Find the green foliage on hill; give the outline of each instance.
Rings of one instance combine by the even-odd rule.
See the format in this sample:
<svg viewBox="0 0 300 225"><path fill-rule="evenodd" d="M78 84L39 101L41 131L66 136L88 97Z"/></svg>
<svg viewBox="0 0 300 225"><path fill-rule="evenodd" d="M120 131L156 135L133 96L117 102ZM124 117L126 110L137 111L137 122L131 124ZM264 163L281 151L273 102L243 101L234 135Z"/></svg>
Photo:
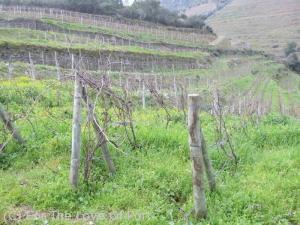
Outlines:
<svg viewBox="0 0 300 225"><path fill-rule="evenodd" d="M298 55L300 55L300 54L297 54L297 43L295 42L289 42L286 48L285 47L286 64L289 68L299 73L300 73L300 63Z"/></svg>
<svg viewBox="0 0 300 225"><path fill-rule="evenodd" d="M177 16L178 14L170 11L160 6L160 2L156 0L148 0L144 1L140 1L133 3L132 7L127 7L122 10L121 13L124 16L130 18L150 21L156 23L160 23L165 25L183 27L197 28L201 28L205 25L204 20L201 16L197 17L188 18L184 15Z"/></svg>
<svg viewBox="0 0 300 225"><path fill-rule="evenodd" d="M111 15L116 14L117 10L123 7L122 2L118 0L63 0L49 0L51 1L45 0L1 0L0 3L3 4L9 4L7 5L17 4L33 6L50 7L60 8L65 9L78 11L88 13L102 14Z"/></svg>
<svg viewBox="0 0 300 225"><path fill-rule="evenodd" d="M99 50L104 51L110 52L146 55L159 56L174 58L199 59L203 58L209 54L200 51L196 52L180 52L164 51L149 49L144 48L136 46L118 46L107 44L103 44L96 41L91 41L87 43L82 43L76 42L67 47L64 39L64 35L59 33L56 34L57 40L46 40L40 37L45 33L41 31L29 31L25 29L0 29L0 47L5 46L9 46L22 48L22 46L44 47L46 49L74 50L75 51L80 49L84 51L90 52L90 54L95 54L99 52ZM18 33L18 36L15 34Z"/></svg>
<svg viewBox="0 0 300 225"><path fill-rule="evenodd" d="M118 0L64 0L60 1L56 0L49 1L41 0L0 0L0 4L8 4L6 5L19 4L33 6L52 7L59 8L87 13L113 15L117 17L124 17L132 19L143 20L161 24L165 25L181 27L194 28L203 28L205 25L204 20L201 16L189 18L183 15L178 15L177 13L169 11L168 9L161 7L159 0L151 0L139 1L135 2L132 6L126 7L123 6L122 1Z"/></svg>

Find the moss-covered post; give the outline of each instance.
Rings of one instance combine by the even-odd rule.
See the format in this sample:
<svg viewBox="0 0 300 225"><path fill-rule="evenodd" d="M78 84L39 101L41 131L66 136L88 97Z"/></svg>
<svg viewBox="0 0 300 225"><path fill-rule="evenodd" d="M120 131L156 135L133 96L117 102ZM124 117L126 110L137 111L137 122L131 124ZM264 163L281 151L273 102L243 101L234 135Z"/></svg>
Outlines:
<svg viewBox="0 0 300 225"><path fill-rule="evenodd" d="M189 94L188 97L188 122L189 140L190 152L192 163L192 169L193 189L195 212L196 218L205 218L207 215L206 199L204 189L204 179L203 175L204 167L203 156L201 146L201 138L199 126L199 108L200 96L197 94Z"/></svg>
<svg viewBox="0 0 300 225"><path fill-rule="evenodd" d="M81 105L82 89L82 85L80 79L80 78L76 72L75 78L74 90L74 94L73 116L72 139L72 151L71 155L70 176L70 182L72 186L72 187L76 188L78 184L79 176L80 156L81 134Z"/></svg>

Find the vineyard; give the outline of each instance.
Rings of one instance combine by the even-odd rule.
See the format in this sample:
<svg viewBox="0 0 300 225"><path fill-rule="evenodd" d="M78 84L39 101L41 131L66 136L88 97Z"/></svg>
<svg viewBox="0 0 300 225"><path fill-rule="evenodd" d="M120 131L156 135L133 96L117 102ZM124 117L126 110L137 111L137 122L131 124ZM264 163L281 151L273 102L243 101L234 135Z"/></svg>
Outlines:
<svg viewBox="0 0 300 225"><path fill-rule="evenodd" d="M221 48L210 44L218 38L206 26L202 30L162 26L146 22L53 9L21 6L0 6L0 118L5 123L0 123L0 223L7 224L223 224L296 224L300 222L299 207L296 197L299 191L300 137L299 123L300 113L300 76L274 60L272 56L259 50ZM207 215L200 217L194 209L193 188L199 184L192 183L190 150L195 147L191 133L193 123L191 109L200 111L200 121L194 121L200 128L201 146L208 180L199 186L206 192ZM192 108L191 98L199 96L199 106ZM216 188L212 184L212 179L215 175Z"/></svg>

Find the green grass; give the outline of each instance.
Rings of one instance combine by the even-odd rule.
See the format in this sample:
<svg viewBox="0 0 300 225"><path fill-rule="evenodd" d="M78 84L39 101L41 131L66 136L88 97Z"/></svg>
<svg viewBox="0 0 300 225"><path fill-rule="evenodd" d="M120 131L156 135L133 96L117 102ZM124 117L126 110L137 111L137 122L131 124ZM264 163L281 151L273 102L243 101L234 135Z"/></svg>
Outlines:
<svg viewBox="0 0 300 225"><path fill-rule="evenodd" d="M84 25L77 23L66 22L62 22L58 20L46 18L45 18L40 21L65 29L70 30L88 32L101 33L111 35L122 38L141 41L143 42L156 43L162 43L178 45L190 47L199 47L202 45L200 44L194 44L189 41L177 40L172 40L164 37L164 36L147 33L135 32L131 32L116 30L109 28L102 27L91 25L88 26L84 24ZM207 40L203 39L203 45L207 45Z"/></svg>
<svg viewBox="0 0 300 225"><path fill-rule="evenodd" d="M90 184L85 184L81 179L78 191L72 191L68 182L71 136L72 110L72 86L66 83L62 90L60 84L52 80L35 81L23 77L10 81L0 81L0 101L17 120L16 122L27 142L26 147L22 148L12 141L0 155L1 166L0 175L0 215L25 207L41 212L55 210L74 214L88 212L92 213L125 212L142 213L146 215L142 221L133 219L113 221L107 218L98 222L97 224L217 224L275 224L296 224L300 222L298 196L299 198L300 132L300 122L294 119L273 114L266 116L258 123L253 124L246 118L227 116L226 121L239 161L237 168L214 144L215 136L215 123L213 118L205 112L201 114L202 127L208 144L208 149L217 173L218 192L210 193L206 184L207 201L209 216L206 220L196 221L190 213L193 208L191 174L187 136L187 129L184 124L181 113L171 110L172 121L166 130L165 125L165 115L163 111L156 109L141 110L137 108L134 113L135 128L140 149L134 150L124 141L119 151L109 146L118 171L115 177L109 177L106 166L98 152L94 161ZM83 133L82 158L88 141L88 130L84 125ZM81 221L49 220L49 224L81 224ZM1 128L0 143L6 140L8 134ZM109 133L123 134L118 128L110 128ZM38 221L26 220L22 224L43 223Z"/></svg>
<svg viewBox="0 0 300 225"><path fill-rule="evenodd" d="M185 82L187 90L201 93L206 99L216 87L222 96L225 104L230 105L233 98L239 97L243 100L244 96L248 99L258 100L267 107L269 103L275 112L280 112L280 103L288 113L293 107L297 108L300 103L299 99L300 93L299 87L300 83L300 77L296 74L286 69L281 65L257 56L251 57L248 56L234 57L223 56L214 60L208 68L190 70L186 69L166 72L159 71L157 75L159 84L161 76L167 78L162 82L173 85L173 77L175 76ZM41 65L36 65L35 68L39 78L52 78L56 77L56 67ZM14 76L24 76L29 65L24 63L14 62ZM8 69L6 63L0 63L0 77L6 78ZM111 75L113 79L119 82L119 73L114 71ZM164 92L173 94L173 88L165 88ZM205 104L210 104L205 98ZM97 75L94 71L89 71L93 74ZM190 81L183 79L189 77ZM131 76L129 72L128 76ZM176 80L180 83L181 81Z"/></svg>
<svg viewBox="0 0 300 225"><path fill-rule="evenodd" d="M104 51L125 53L134 54L140 54L155 55L163 57L178 58L189 58L193 59L195 58L199 59L203 58L209 54L205 52L179 52L163 51L153 50L135 46L118 46L100 43L92 40L87 43L80 43L79 41L72 43L65 41L65 38L63 34L57 33L57 40L54 39L54 33L48 33L48 39L51 35L51 40L44 38L44 31L29 31L25 29L16 28L0 28L0 46L9 44L15 46L23 46L30 45L38 47L43 47L61 49L67 50L67 48L72 50L77 50L79 49L94 52Z"/></svg>
<svg viewBox="0 0 300 225"><path fill-rule="evenodd" d="M203 41L196 43L191 43L190 41L186 40L175 39L171 39L166 36L159 34L139 31L139 32L126 31L119 28L113 29L115 28L102 27L91 25L77 23L71 22L62 22L62 21L50 18L44 18L39 20L41 21L54 26L60 28L72 31L90 32L95 33L110 35L120 38L128 39L133 41L137 41L147 43L167 44L183 46L190 47L206 47L210 40L208 40L215 37L210 34L206 34L202 37L199 35L198 37ZM0 18L7 20L19 18L19 16L8 15L4 16L0 15Z"/></svg>
<svg viewBox="0 0 300 225"><path fill-rule="evenodd" d="M29 65L25 63L14 62L14 79L6 81L8 68L6 62L0 62L0 102L8 111L26 140L26 146L20 146L11 139L0 155L0 224L5 223L5 215L16 216L19 210L41 214L56 211L73 215L88 213L102 213L105 217L98 220L96 224L154 224L247 225L292 225L300 223L299 199L300 187L300 120L280 115L280 102L287 107L293 105L297 108L300 103L300 78L282 65L258 55L250 56L246 54L228 55L221 53L215 57L208 57L210 50L217 50L206 45L207 39L203 36L203 46L194 45L185 41L171 40L145 33L131 33L119 31L113 29L62 22L45 18L43 22L68 30L101 33L143 42L179 45L204 48L203 52L177 52L154 50L139 47L102 45L92 40L87 43L81 43L78 39L71 45L66 43L64 34L47 32L48 39L44 38L44 32L32 30L0 28L0 47L9 47L21 50L27 47L50 48L62 51L79 49L97 55L99 50L125 54L146 55L189 59L210 60L206 64L208 68L189 70L185 69L173 71L161 72L162 79L172 80L173 76L183 78L188 77L193 78L189 92L201 93L202 98L201 105L207 112L200 112L201 122L209 153L216 171L218 188L214 194L210 192L206 182L205 187L208 209L208 219L196 220L193 215L193 199L187 127L183 113L170 107L171 121L166 129L166 113L156 106L147 95L147 109L143 111L137 91L132 91L134 108L133 115L138 148L134 150L125 138L124 129L108 124L107 135L121 143L119 149L109 146L117 171L116 176L109 176L108 170L99 150L95 155L89 182L83 182L83 166L86 149L95 147L92 131L86 123L86 110L82 114L82 134L80 184L76 191L71 188L68 180L71 143L73 92L73 84L69 81L61 83L53 79L56 73L56 67L41 65L35 65L39 80L31 81L26 73ZM220 90L222 105L229 106L233 97L243 98L242 93L252 92L255 98L263 97L263 102L269 103L271 98L271 113L260 118L244 116L226 115L225 120L231 140L238 158L238 166L216 145L216 121L208 112L211 106L211 91L216 89ZM47 218L49 224L85 224L89 222L77 219ZM114 215L121 213L130 213L137 216L144 215L142 219L123 217L116 220L108 217L110 213ZM10 139L10 135L0 122L0 145ZM44 219L23 218L20 224L48 224ZM100 118L104 115L101 103L96 107ZM111 75L112 80L119 81L119 74L114 71ZM165 88L161 92L172 96L174 90ZM110 110L112 121L116 116L114 110Z"/></svg>

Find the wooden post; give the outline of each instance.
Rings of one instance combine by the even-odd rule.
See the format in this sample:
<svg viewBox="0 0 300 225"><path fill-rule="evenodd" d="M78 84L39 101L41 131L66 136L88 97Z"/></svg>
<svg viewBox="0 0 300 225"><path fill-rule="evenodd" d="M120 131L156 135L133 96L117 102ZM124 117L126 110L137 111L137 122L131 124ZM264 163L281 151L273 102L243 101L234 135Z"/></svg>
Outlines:
<svg viewBox="0 0 300 225"><path fill-rule="evenodd" d="M42 58L42 64L45 65L45 59L44 52L43 50L41 54Z"/></svg>
<svg viewBox="0 0 300 225"><path fill-rule="evenodd" d="M145 90L146 92L145 87L144 79L143 78L142 85L142 105L144 110L146 107Z"/></svg>
<svg viewBox="0 0 300 225"><path fill-rule="evenodd" d="M178 107L178 103L177 90L176 78L174 75L173 82L174 93L175 101L175 106Z"/></svg>
<svg viewBox="0 0 300 225"><path fill-rule="evenodd" d="M57 57L57 53L55 50L54 59L55 57L55 62L57 75L57 79L60 80L61 80L61 73L58 60Z"/></svg>
<svg viewBox="0 0 300 225"><path fill-rule="evenodd" d="M107 141L105 135L104 137L104 133L101 128L98 124L99 124L94 115L93 118L93 126L97 139L98 143L100 146L102 151L103 157L106 162L110 173L113 175L116 173L116 169L115 167L109 151Z"/></svg>
<svg viewBox="0 0 300 225"><path fill-rule="evenodd" d="M29 53L29 57L30 69L30 74L32 79L35 80L36 78L35 70L33 61L31 55L30 51Z"/></svg>
<svg viewBox="0 0 300 225"><path fill-rule="evenodd" d="M204 184L203 173L204 167L203 156L201 146L201 138L199 126L199 110L200 96L197 94L189 94L188 97L188 123L189 139L190 151L192 163L192 170L193 186L194 200L195 210L195 214L197 218L205 218L207 215L206 199L204 189Z"/></svg>
<svg viewBox="0 0 300 225"><path fill-rule="evenodd" d="M205 167L206 173L208 180L209 186L211 191L215 191L216 189L216 180L214 170L212 166L211 160L210 160L207 149L206 144L202 131L201 127L201 123L199 120L199 127L201 143L201 148L203 156L203 159Z"/></svg>
<svg viewBox="0 0 300 225"><path fill-rule="evenodd" d="M74 70L75 68L74 55L75 54L71 54L71 69Z"/></svg>
<svg viewBox="0 0 300 225"><path fill-rule="evenodd" d="M88 114L89 114L91 118L90 119L92 123L93 127L97 140L99 147L101 148L103 157L107 164L110 174L113 175L116 173L116 169L113 161L110 154L107 142L107 139L102 128L100 126L96 116L94 112L94 105L88 101L88 97L86 88L84 86L82 89L82 95L83 99L87 106L88 110Z"/></svg>
<svg viewBox="0 0 300 225"><path fill-rule="evenodd" d="M129 89L129 79L127 75L126 82L126 90L128 93Z"/></svg>
<svg viewBox="0 0 300 225"><path fill-rule="evenodd" d="M122 75L120 71L119 74L119 86L122 87Z"/></svg>
<svg viewBox="0 0 300 225"><path fill-rule="evenodd" d="M21 136L18 130L15 126L13 122L11 120L8 114L4 109L4 108L1 103L0 106L0 117L3 122L5 126L11 133L11 134L16 141L20 144L24 144L25 142L23 138Z"/></svg>
<svg viewBox="0 0 300 225"><path fill-rule="evenodd" d="M8 64L8 78L10 81L13 77L13 70L14 68L12 63L11 60L10 60Z"/></svg>
<svg viewBox="0 0 300 225"><path fill-rule="evenodd" d="M80 78L76 72L75 78L74 91L74 97L73 114L73 118L72 139L72 151L71 156L70 177L70 182L72 186L72 187L76 188L78 184L79 176L80 156L81 134L81 103L80 103L82 95L82 85L80 79Z"/></svg>
<svg viewBox="0 0 300 225"><path fill-rule="evenodd" d="M157 75L155 73L154 77L155 75L155 89L157 92L158 88Z"/></svg>
<svg viewBox="0 0 300 225"><path fill-rule="evenodd" d="M121 66L120 71L123 72L123 59L121 59L121 65L120 63ZM121 86L121 85L120 84L120 86Z"/></svg>

